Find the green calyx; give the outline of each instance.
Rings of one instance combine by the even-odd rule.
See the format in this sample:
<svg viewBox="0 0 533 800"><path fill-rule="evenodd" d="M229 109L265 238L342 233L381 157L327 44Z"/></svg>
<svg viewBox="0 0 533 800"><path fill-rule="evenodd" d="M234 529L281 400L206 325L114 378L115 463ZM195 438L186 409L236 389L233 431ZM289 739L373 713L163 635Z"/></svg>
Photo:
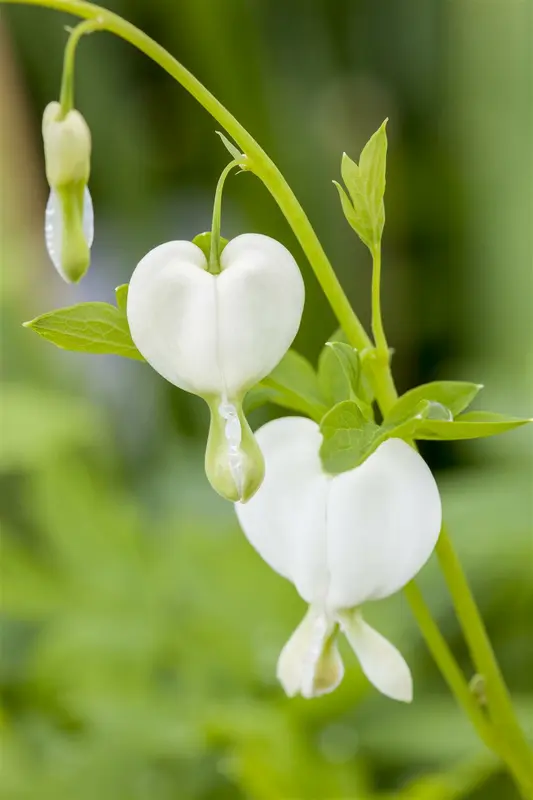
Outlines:
<svg viewBox="0 0 533 800"><path fill-rule="evenodd" d="M208 479L213 487L222 497L233 502L245 502L253 496L262 483L264 476L264 458L243 412L241 400L229 401L219 397L207 399L211 415L210 427L205 458L205 468Z"/></svg>

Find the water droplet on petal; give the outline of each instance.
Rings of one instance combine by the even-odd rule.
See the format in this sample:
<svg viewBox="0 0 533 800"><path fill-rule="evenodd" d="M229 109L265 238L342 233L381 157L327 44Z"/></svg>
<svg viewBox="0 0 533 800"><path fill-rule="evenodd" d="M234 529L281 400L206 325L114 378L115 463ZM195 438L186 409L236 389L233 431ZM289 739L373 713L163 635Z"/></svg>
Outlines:
<svg viewBox="0 0 533 800"><path fill-rule="evenodd" d="M426 415L425 414L426 419L434 420L449 421L453 421L453 414L447 407L440 403L435 401L430 401L428 409Z"/></svg>

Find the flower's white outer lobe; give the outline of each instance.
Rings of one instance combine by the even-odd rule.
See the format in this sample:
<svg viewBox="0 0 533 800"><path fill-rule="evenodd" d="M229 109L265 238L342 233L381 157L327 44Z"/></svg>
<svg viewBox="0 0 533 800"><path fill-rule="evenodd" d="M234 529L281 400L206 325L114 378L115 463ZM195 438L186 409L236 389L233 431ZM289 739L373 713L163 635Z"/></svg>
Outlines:
<svg viewBox="0 0 533 800"><path fill-rule="evenodd" d="M424 460L402 440L392 439L385 442L359 467L336 476L324 474L319 456L321 437L317 423L305 418L288 417L268 423L256 432L256 437L265 459L265 480L256 495L245 505L236 505L237 514L246 536L269 565L293 582L305 601L334 609L355 607L366 601L389 596L403 586L418 572L429 557L437 541L441 522L441 504L437 485Z"/></svg>
<svg viewBox="0 0 533 800"><path fill-rule="evenodd" d="M273 369L289 347L299 327L304 299L303 281L297 265L289 251L275 240L261 234L243 234L230 241L222 252L220 274L208 273L205 255L194 243L183 241L168 242L150 251L136 267L129 286L127 312L132 337L138 349L155 370L176 386L204 397L215 396L231 399L239 397Z"/></svg>
<svg viewBox="0 0 533 800"><path fill-rule="evenodd" d="M59 197L55 191L51 189L45 212L45 242L48 253L57 271L65 280L70 281L70 276L65 272L61 258L63 243L63 224L61 206ZM94 238L94 211L91 196L87 185L84 189L83 202L82 227L88 248L91 248Z"/></svg>
<svg viewBox="0 0 533 800"><path fill-rule="evenodd" d="M436 482L421 456L402 440L388 439L359 467L335 476L328 475L323 470L319 455L321 436L317 424L309 419L291 417L277 420L262 427L255 435L265 458L265 480L255 495L246 505L236 503L236 511L245 535L268 564L280 574L292 581L303 599L323 615L322 626L338 622L359 658L364 672L381 692L398 700L409 701L412 695L412 683L409 669L398 651L352 611L367 601L386 597L396 592L413 578L428 559L437 541L441 524L441 502ZM297 686L302 694L309 696L313 682L305 672L310 664L321 665L315 651L316 630L307 625L301 626L292 648L293 662L288 659L286 645L277 667L285 688ZM338 683L330 669L331 685L322 684L321 692L332 690ZM305 655L305 635L309 652Z"/></svg>

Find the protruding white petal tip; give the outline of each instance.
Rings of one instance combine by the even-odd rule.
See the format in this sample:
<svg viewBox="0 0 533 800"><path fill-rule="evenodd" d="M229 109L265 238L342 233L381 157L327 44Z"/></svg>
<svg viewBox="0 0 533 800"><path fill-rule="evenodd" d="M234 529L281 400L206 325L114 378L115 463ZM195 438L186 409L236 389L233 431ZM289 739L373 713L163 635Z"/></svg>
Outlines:
<svg viewBox="0 0 533 800"><path fill-rule="evenodd" d="M383 694L397 701L409 703L413 698L413 684L411 672L402 655L390 642L366 623L359 611L340 613L339 618L341 627L360 662L361 667L368 680Z"/></svg>
<svg viewBox="0 0 533 800"><path fill-rule="evenodd" d="M299 694L308 699L332 692L340 683L344 675L344 667L334 637L334 625L321 613L310 607L308 612L281 652L277 667L277 676L287 695L293 697Z"/></svg>

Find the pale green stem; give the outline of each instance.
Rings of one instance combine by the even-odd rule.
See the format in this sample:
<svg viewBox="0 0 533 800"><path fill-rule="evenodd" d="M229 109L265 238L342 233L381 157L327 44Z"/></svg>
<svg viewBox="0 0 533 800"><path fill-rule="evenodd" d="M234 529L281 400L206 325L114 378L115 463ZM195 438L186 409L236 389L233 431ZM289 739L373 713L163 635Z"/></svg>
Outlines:
<svg viewBox="0 0 533 800"><path fill-rule="evenodd" d="M373 345L352 308L322 247L305 213L280 171L248 132L200 82L161 46L137 28L110 11L80 0L0 0L4 2L48 7L97 21L99 26L129 42L158 64L181 84L226 130L246 155L250 169L261 179L276 201L300 243L342 328L353 346L361 351ZM442 557L442 541L449 543L449 552L454 552L446 534L443 530L439 549L440 563L449 587L478 672L492 676L492 682L501 685L496 693L497 701L490 710L495 726L513 732L513 742L520 743L516 755L520 765L520 774L513 759L499 751L528 797L533 798L533 788L524 782L524 775L529 774L532 756L515 716L499 671L495 672L492 665L496 662L481 620L460 565ZM397 397L389 363L379 359L374 374L374 387L382 412L386 413ZM450 686L457 688L456 680L449 671L450 665L448 659L440 659L440 665ZM412 595L411 606L422 617L425 613L420 596Z"/></svg>
<svg viewBox="0 0 533 800"><path fill-rule="evenodd" d="M209 260L208 261L208 269L210 273L217 274L221 272L220 263L220 258L221 208L222 197L225 181L230 172L234 167L239 166L238 162L233 159L225 168L221 174L216 187L213 210Z"/></svg>
<svg viewBox="0 0 533 800"><path fill-rule="evenodd" d="M65 48L63 66L63 71L60 95L61 115L64 118L68 112L74 108L74 77L76 48L82 36L96 31L102 27L97 20L87 20L74 28L71 33Z"/></svg>
<svg viewBox="0 0 533 800"><path fill-rule="evenodd" d="M374 244L371 252L373 261L372 280L372 330L377 353L379 359L388 362L389 358L389 350L382 320L381 303L381 242Z"/></svg>

